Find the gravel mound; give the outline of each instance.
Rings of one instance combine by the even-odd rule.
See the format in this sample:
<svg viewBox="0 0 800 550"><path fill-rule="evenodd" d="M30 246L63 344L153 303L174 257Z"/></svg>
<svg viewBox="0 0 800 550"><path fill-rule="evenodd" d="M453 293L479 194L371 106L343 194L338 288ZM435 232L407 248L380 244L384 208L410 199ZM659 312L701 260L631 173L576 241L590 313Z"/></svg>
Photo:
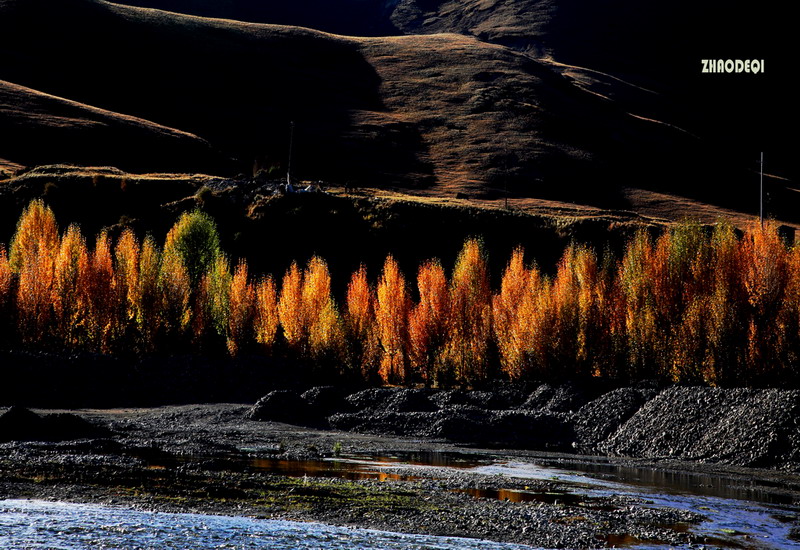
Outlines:
<svg viewBox="0 0 800 550"><path fill-rule="evenodd" d="M50 442L83 439L92 439L109 437L111 433L106 427L94 424L77 415L64 413L51 414L40 416L25 408L15 406L6 411L0 418L0 442L15 441L46 441Z"/></svg>
<svg viewBox="0 0 800 550"><path fill-rule="evenodd" d="M582 453L594 453L599 452L597 446L613 434L626 421L632 416L649 400L656 394L656 390L646 390L630 388L621 388L604 394L580 408L573 417L576 438L574 444L575 450Z"/></svg>
<svg viewBox="0 0 800 550"><path fill-rule="evenodd" d="M676 387L665 390L645 404L606 441L598 445L598 449L606 454L650 458L666 457L700 461L722 462L735 465L763 467L782 464L798 463L800 457L800 391L794 390L725 389L690 387Z"/></svg>
<svg viewBox="0 0 800 550"><path fill-rule="evenodd" d="M305 424L312 419L312 413L311 408L306 400L301 397L297 392L289 390L275 390L264 396L248 411L247 415L251 420L270 421Z"/></svg>
<svg viewBox="0 0 800 550"><path fill-rule="evenodd" d="M386 401L396 393L403 390L400 388L370 388L354 393L346 398L347 402L351 405L353 409L358 411L373 410L379 410L383 408Z"/></svg>
<svg viewBox="0 0 800 550"><path fill-rule="evenodd" d="M558 386L553 386L549 384L542 384L518 407L523 410L546 411L564 413L568 413L576 411L589 402L592 396L582 389L570 383Z"/></svg>
<svg viewBox="0 0 800 550"><path fill-rule="evenodd" d="M309 389L300 396L308 405L311 413L314 418L324 418L336 413L352 411L353 407L346 399L349 392L348 389L335 386L319 386Z"/></svg>
<svg viewBox="0 0 800 550"><path fill-rule="evenodd" d="M329 386L312 388L301 395L292 391L274 391L262 398L248 413L251 419L330 427L342 431L442 439L470 445L646 458L663 458L715 462L744 466L800 468L800 390L719 389L700 387L672 387L662 391L652 384L613 389L605 393L602 384L596 387L568 383L561 385L540 384L531 394L516 388L481 391L392 388L370 388L347 395L347 390Z"/></svg>

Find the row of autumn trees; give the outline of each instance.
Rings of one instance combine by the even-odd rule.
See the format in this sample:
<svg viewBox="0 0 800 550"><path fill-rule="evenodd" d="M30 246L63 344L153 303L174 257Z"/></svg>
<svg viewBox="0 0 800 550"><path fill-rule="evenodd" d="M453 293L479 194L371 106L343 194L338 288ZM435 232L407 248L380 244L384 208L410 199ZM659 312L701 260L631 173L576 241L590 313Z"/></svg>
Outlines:
<svg viewBox="0 0 800 550"><path fill-rule="evenodd" d="M577 244L569 246L551 276L526 261L522 249L514 251L496 291L491 287L486 255L479 240L467 240L450 275L436 259L418 267L415 281L409 281L390 255L373 285L364 266L352 274L342 303L334 299L327 262L315 256L303 267L293 263L278 283L269 275L252 277L244 260L233 266L222 252L214 220L199 211L182 215L160 247L150 235L141 241L128 229L114 241L103 231L90 245L74 224L61 233L51 210L36 200L23 212L8 250L0 248L0 316L6 324L5 345L62 350L144 354L196 350L202 353L263 354L297 358L368 379L401 384L472 384L495 377L593 376L657 377L714 384L735 384L792 379L800 356L800 248L787 248L771 225L738 235L732 227L721 222L710 232L690 222L667 230L656 239L644 230L630 239L620 259Z"/></svg>

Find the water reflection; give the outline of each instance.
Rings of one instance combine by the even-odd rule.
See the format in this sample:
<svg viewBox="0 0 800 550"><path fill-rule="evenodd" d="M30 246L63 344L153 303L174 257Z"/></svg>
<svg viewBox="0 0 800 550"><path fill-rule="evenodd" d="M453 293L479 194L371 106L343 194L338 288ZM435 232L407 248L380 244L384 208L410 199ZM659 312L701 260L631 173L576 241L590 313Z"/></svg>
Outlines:
<svg viewBox="0 0 800 550"><path fill-rule="evenodd" d="M406 481L416 479L416 477L387 472L377 469L380 463L375 463L359 461L335 460L289 460L256 458L250 460L249 465L254 470L294 477L335 477L350 480ZM374 464L374 467L366 467L370 464Z"/></svg>
<svg viewBox="0 0 800 550"><path fill-rule="evenodd" d="M548 470L586 473L593 477L598 477L637 486L655 488L670 493L685 493L775 504L792 504L793 500L791 496L772 490L764 483L718 475L711 475L699 473L681 472L616 465L600 461L562 461L557 466L542 462L536 464Z"/></svg>

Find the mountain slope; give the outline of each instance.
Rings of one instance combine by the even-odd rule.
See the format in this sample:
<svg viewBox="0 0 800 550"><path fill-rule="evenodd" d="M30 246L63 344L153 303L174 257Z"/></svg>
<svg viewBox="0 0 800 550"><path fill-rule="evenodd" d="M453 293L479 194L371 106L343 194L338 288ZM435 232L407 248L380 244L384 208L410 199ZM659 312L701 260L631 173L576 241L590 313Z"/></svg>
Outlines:
<svg viewBox="0 0 800 550"><path fill-rule="evenodd" d="M499 197L507 193L618 207L632 207L630 188L685 194L728 207L746 209L751 199L728 191L752 180L751 166L708 139L682 127L665 110L648 110L665 92L648 91L638 82L559 61L554 47L528 48L523 40L507 45L496 43L515 33L546 36L556 15L550 2L519 3L539 9L531 22L509 2L424 2L428 9L451 14L454 19L436 28L436 16L420 19L418 32L458 29L459 12L478 18L463 31L476 36L453 33L363 38L338 36L301 28L210 19L89 0L0 0L0 80L197 136L236 163L227 173L250 172L254 165L286 167L290 121L295 121L293 171L300 177L378 186L394 185L423 189L430 194ZM769 180L780 205L791 211L796 199L788 191L792 182ZM38 152L18 153L4 146L0 158L35 165ZM151 171L156 163L150 155L139 156L125 168ZM10 108L1 107L0 124L8 124ZM32 133L39 133L36 119L25 122ZM405 1L396 6L395 15L410 4ZM207 156L198 155L198 169Z"/></svg>
<svg viewBox="0 0 800 550"><path fill-rule="evenodd" d="M139 165L138 158L147 157L150 169L165 171L214 171L230 167L231 163L214 150L209 143L194 135L137 118L92 107L0 80L0 104L3 108L0 118L0 151L20 163L27 164L74 162L89 165L114 165L124 169Z"/></svg>

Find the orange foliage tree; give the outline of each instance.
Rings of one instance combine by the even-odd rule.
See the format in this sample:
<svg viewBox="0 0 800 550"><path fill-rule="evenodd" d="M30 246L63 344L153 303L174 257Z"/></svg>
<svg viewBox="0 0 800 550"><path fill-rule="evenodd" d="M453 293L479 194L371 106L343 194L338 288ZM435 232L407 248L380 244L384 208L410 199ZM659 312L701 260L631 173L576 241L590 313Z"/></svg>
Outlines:
<svg viewBox="0 0 800 550"><path fill-rule="evenodd" d="M487 375L488 347L491 330L491 293L487 263L482 243L474 238L466 242L457 259L450 285L447 332L447 339L442 354L444 366L459 384L470 384L485 379Z"/></svg>
<svg viewBox="0 0 800 550"><path fill-rule="evenodd" d="M18 327L24 342L36 342L49 332L52 319L52 310L50 299L54 278L54 267L59 245L58 227L52 210L40 200L33 200L22 214L11 242L9 259L11 271L18 274L17 297Z"/></svg>
<svg viewBox="0 0 800 550"><path fill-rule="evenodd" d="M161 254L152 236L148 235L143 241L139 257L138 280L137 288L134 294L135 300L134 308L136 326L141 339L142 351L153 352L157 346L158 336L164 325L161 294Z"/></svg>
<svg viewBox="0 0 800 550"><path fill-rule="evenodd" d="M307 340L307 333L304 321L303 306L303 273L294 261L283 277L278 303L278 314L284 337L290 350L300 353L305 353L303 346Z"/></svg>
<svg viewBox="0 0 800 550"><path fill-rule="evenodd" d="M139 299L140 244L132 230L126 228L118 239L115 248L115 260L117 301L120 336L127 341L131 340L136 329L136 322Z"/></svg>
<svg viewBox="0 0 800 550"><path fill-rule="evenodd" d="M252 283L248 279L248 270L246 262L240 261L237 266L230 285L229 308L227 348L230 354L236 356L240 349L250 341L253 335L253 322L255 313L256 293Z"/></svg>
<svg viewBox="0 0 800 550"><path fill-rule="evenodd" d="M191 312L190 301L192 290L189 274L181 256L176 251L164 249L159 265L159 269L157 282L158 310L159 336L173 342L180 342L185 335L191 321Z"/></svg>
<svg viewBox="0 0 800 550"><path fill-rule="evenodd" d="M334 360L340 357L344 341L343 324L336 305L331 294L331 279L327 263L318 256L314 256L309 261L303 276L302 301L302 316L305 327L304 331L308 336L308 351L311 357L317 361L328 360Z"/></svg>
<svg viewBox="0 0 800 550"><path fill-rule="evenodd" d="M375 298L368 282L366 266L362 265L352 275L347 288L344 324L346 333L347 351L347 361L351 370L362 375L366 380L376 377L380 356L379 344L375 314Z"/></svg>
<svg viewBox="0 0 800 550"><path fill-rule="evenodd" d="M123 231L115 243L102 231L90 250L77 225L60 236L53 212L40 201L33 201L21 215L8 252L0 246L0 322L18 327L3 334L3 342L40 346L47 340L60 347L110 353L126 350L143 353L184 348L191 336L205 349L225 349L234 356L255 342L264 353L284 353L312 361L321 368L344 364L367 379L378 377L386 384L473 385L492 375L495 348L499 370L511 379L535 378L567 368L574 374L652 377L711 384L755 383L796 378L800 355L800 247L788 248L774 223L749 228L741 237L730 224L719 222L712 232L693 222L667 228L656 238L642 230L627 242L621 261L576 244L566 248L553 277L545 277L536 266L527 266L523 249L514 250L494 296L482 242L468 239L460 253L450 281L438 260L423 263L417 273L418 302L413 303L404 277L392 255L387 257L376 288L370 286L365 265L351 275L342 316L334 299L330 272L324 259L313 257L303 270L294 262L283 277L279 294L271 275L253 283L244 260L233 271L219 248L215 224L209 216L196 212L182 216L167 236L163 254L150 235L140 244L131 230Z"/></svg>
<svg viewBox="0 0 800 550"><path fill-rule="evenodd" d="M428 385L436 384L441 366L441 355L447 333L447 322L449 310L449 302L448 283L444 270L438 261L429 261L420 266L417 277L417 284L419 295L419 301L410 312L408 329L410 342L409 356L412 372L417 379Z"/></svg>
<svg viewBox="0 0 800 550"><path fill-rule="evenodd" d="M81 266L88 265L89 253L83 236L76 225L70 225L67 231L62 238L55 263L54 281L51 296L54 317L53 319L52 334L62 345L73 348L81 344L83 338L81 333L85 332L88 312L80 312L77 297L81 291L81 279L79 275Z"/></svg>
<svg viewBox="0 0 800 550"><path fill-rule="evenodd" d="M14 309L11 306L13 277L9 260L4 246L0 245L0 342L11 340L12 336L8 334Z"/></svg>
<svg viewBox="0 0 800 550"><path fill-rule="evenodd" d="M375 308L375 313L381 356L379 374L386 383L404 383L408 380L407 361L408 338L407 327L408 313L410 309L410 301L404 276L393 257L389 255L385 261L382 273L377 288L377 298Z"/></svg>
<svg viewBox="0 0 800 550"><path fill-rule="evenodd" d="M269 275L260 280L256 288L256 294L254 328L256 342L261 345L266 353L271 352L276 340L279 326L278 305L277 291L273 278Z"/></svg>

